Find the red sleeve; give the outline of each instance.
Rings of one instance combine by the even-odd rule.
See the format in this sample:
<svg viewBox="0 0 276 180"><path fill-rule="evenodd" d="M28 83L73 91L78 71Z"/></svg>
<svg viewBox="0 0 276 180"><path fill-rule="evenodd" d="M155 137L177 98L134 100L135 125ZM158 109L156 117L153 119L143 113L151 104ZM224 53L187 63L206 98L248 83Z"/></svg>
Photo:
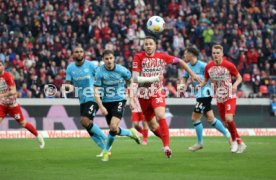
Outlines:
<svg viewBox="0 0 276 180"><path fill-rule="evenodd" d="M166 63L167 64L171 64L175 61L174 60L176 57L168 55L169 54L164 53L160 53L161 57Z"/></svg>
<svg viewBox="0 0 276 180"><path fill-rule="evenodd" d="M230 62L228 62L227 67L232 77L233 76L237 76L239 72L238 71L234 64Z"/></svg>
<svg viewBox="0 0 276 180"><path fill-rule="evenodd" d="M132 71L141 72L141 60L139 56L137 55L135 55L133 60L132 67Z"/></svg>
<svg viewBox="0 0 276 180"><path fill-rule="evenodd" d="M15 86L15 84L14 79L12 75L8 73L6 73L5 80L7 84L9 87L14 86Z"/></svg>
<svg viewBox="0 0 276 180"><path fill-rule="evenodd" d="M210 77L208 72L211 66L210 63L208 63L205 68L204 73L204 78L208 80Z"/></svg>

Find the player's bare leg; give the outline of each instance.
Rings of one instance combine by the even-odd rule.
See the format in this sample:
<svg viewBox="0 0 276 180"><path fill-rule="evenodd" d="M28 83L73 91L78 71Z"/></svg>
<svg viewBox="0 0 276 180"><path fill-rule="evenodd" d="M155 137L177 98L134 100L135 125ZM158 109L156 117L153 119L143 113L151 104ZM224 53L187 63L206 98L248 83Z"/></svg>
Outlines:
<svg viewBox="0 0 276 180"><path fill-rule="evenodd" d="M31 123L27 122L24 120L20 122L19 122L21 126L29 131L34 135L36 136L39 143L39 146L42 150L45 146L45 143L42 135L37 132L37 131Z"/></svg>

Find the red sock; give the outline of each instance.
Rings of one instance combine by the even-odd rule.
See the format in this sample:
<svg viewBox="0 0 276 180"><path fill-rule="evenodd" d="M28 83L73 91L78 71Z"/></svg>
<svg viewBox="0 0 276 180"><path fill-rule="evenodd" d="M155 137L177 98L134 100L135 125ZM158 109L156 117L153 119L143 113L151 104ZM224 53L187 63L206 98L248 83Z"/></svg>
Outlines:
<svg viewBox="0 0 276 180"><path fill-rule="evenodd" d="M28 122L26 122L25 127L28 131L30 131L33 135L37 136L38 134L37 130L35 129L33 125Z"/></svg>
<svg viewBox="0 0 276 180"><path fill-rule="evenodd" d="M143 134L143 129L139 126L134 128L140 133Z"/></svg>
<svg viewBox="0 0 276 180"><path fill-rule="evenodd" d="M158 128L154 131L153 132L157 137L161 138L161 129L159 125Z"/></svg>
<svg viewBox="0 0 276 180"><path fill-rule="evenodd" d="M146 139L148 138L148 129L144 129L141 131L143 131L142 135L143 133L143 138Z"/></svg>
<svg viewBox="0 0 276 180"><path fill-rule="evenodd" d="M169 129L167 123L165 119L161 119L158 121L159 125L160 128L162 133L161 135L162 143L163 141L163 146L169 146L170 142L169 135Z"/></svg>
<svg viewBox="0 0 276 180"><path fill-rule="evenodd" d="M237 131L237 129L234 121L232 121L227 123L229 132L230 132L232 139L232 141L238 140L238 144L240 140L240 137Z"/></svg>

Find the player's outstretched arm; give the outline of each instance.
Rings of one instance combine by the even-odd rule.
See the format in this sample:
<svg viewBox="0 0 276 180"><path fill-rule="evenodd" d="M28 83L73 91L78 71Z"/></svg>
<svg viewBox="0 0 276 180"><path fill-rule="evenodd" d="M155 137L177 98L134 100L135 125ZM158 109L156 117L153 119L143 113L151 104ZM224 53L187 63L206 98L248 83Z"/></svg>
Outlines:
<svg viewBox="0 0 276 180"><path fill-rule="evenodd" d="M11 86L9 91L5 93L1 94L0 93L0 97L9 97L17 94L16 87L17 86Z"/></svg>
<svg viewBox="0 0 276 180"><path fill-rule="evenodd" d="M106 116L108 113L106 109L103 105L101 100L99 91L99 87L95 86L94 87L94 96L97 104L98 104L100 111L101 109L102 114Z"/></svg>
<svg viewBox="0 0 276 180"><path fill-rule="evenodd" d="M179 59L179 63L180 67L187 71L193 80L195 80L199 82L201 82L201 81L200 77L195 74L188 66L184 61Z"/></svg>
<svg viewBox="0 0 276 180"><path fill-rule="evenodd" d="M209 79L204 78L203 82L202 80L197 86L196 84L196 90L200 89L201 88L207 84L208 80Z"/></svg>

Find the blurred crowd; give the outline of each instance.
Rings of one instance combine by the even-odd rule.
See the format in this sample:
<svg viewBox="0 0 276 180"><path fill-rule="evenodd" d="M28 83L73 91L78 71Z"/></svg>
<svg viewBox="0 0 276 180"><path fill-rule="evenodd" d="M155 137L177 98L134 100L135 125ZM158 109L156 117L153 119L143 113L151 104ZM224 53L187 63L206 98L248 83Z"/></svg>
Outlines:
<svg viewBox="0 0 276 180"><path fill-rule="evenodd" d="M98 64L101 60L101 54L104 49L110 49L114 51L116 56L116 62L130 68L134 53L142 51L143 38L147 35L146 24L148 18L154 15L162 16L166 23L166 30L158 36L157 49L182 58L186 46L196 45L200 51L200 59L206 62L211 61L211 46L218 43L223 45L225 56L236 65L244 80L243 84L239 88L239 97L269 97L276 93L276 8L274 0L166 0L62 0L0 0L0 60L5 61L7 65L7 70L11 72L15 79L20 97L44 98L44 84L53 84L59 89L65 78L65 71L68 64L73 61L72 49L80 44L85 50L86 59L93 61ZM176 86L183 73L176 65L169 65L165 75L167 88L170 92L170 97L175 97ZM25 65L31 61L31 68Z"/></svg>

